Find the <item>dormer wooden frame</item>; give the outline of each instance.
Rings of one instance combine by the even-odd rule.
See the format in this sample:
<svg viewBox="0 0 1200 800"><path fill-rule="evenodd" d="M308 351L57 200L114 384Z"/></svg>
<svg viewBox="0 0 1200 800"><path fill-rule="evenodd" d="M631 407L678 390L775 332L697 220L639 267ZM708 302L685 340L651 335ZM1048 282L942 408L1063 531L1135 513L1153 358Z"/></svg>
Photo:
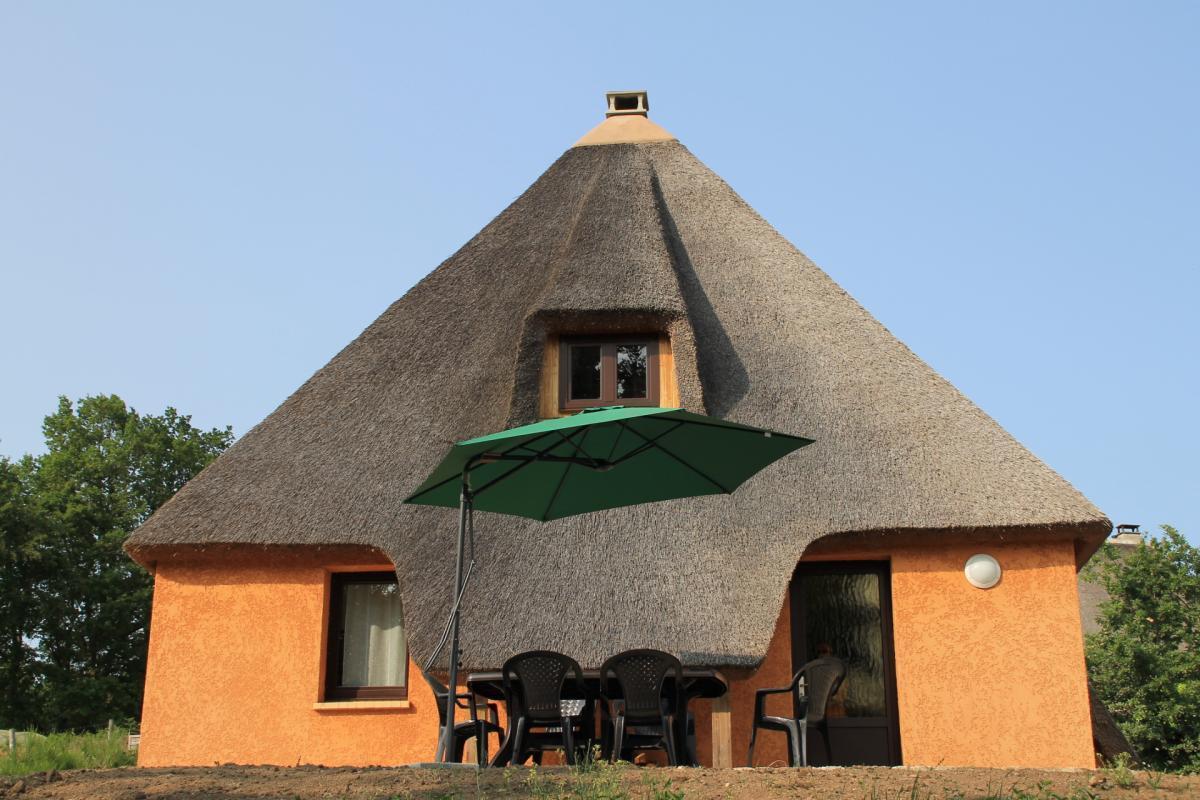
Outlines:
<svg viewBox="0 0 1200 800"><path fill-rule="evenodd" d="M561 341L566 340L595 340L610 337L615 340L627 341L654 340L657 344L658 379L659 397L657 405L661 407L680 408L680 399L671 338L667 332L647 333L645 328L640 329L634 328L632 333L590 335L582 331L575 333L556 331L546 333L541 356L541 364L538 391L538 418L545 419L567 416L578 412L563 408L560 399L561 376L560 369L562 356ZM596 405L595 400L588 405Z"/></svg>

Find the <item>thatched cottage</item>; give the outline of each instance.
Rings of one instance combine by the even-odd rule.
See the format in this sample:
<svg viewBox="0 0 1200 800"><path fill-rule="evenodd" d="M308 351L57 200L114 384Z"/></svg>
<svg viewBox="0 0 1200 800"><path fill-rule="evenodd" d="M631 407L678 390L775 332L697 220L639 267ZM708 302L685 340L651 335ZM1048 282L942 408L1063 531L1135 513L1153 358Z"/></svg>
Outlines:
<svg viewBox="0 0 1200 800"><path fill-rule="evenodd" d="M397 764L431 759L438 715L416 665L432 650L449 608L455 511L401 504L456 440L612 402L682 408L813 438L815 443L762 472L735 494L625 508L546 523L480 514L478 567L463 612L464 667L494 668L515 651L554 648L591 667L624 648L652 646L679 654L685 663L718 667L731 680L730 694L696 709L701 759L710 764L745 763L754 689L785 684L794 667L826 647L850 663L849 676L830 713L834 762L934 765L1090 767L1094 761L1075 574L1112 528L1098 509L901 343L670 134L648 118L645 93L613 93L607 118L572 146L513 204L391 307L280 406L170 500L128 540L127 551L156 575L139 761L144 765L247 763ZM760 739L757 763L784 759L783 739Z"/></svg>

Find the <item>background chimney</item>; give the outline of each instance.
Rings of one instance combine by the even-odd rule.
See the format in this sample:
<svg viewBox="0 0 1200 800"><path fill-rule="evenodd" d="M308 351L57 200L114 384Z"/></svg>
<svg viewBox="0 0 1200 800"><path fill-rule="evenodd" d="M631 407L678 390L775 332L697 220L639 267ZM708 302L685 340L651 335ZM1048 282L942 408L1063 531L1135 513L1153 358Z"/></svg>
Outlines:
<svg viewBox="0 0 1200 800"><path fill-rule="evenodd" d="M1112 543L1120 545L1131 546L1135 546L1141 543L1143 539L1139 529L1140 524L1118 524L1114 533L1111 538Z"/></svg>

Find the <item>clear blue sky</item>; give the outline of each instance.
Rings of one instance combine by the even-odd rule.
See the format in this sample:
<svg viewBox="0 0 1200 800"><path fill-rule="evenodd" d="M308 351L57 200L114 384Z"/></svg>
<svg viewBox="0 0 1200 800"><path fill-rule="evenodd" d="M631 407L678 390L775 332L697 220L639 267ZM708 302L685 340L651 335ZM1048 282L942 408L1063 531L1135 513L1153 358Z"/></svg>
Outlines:
<svg viewBox="0 0 1200 800"><path fill-rule="evenodd" d="M1197 403L1200 338L1200 3L1182 2L827 3L702 6L696 3L449 4L253 2L157 3L0 3L0 386L0 454L40 450L40 422L60 394L117 393L143 412L174 405L205 426L230 424L244 434L411 286L497 214L600 117L606 88L648 88L653 115L922 357L1119 522L1176 523L1200 543Z"/></svg>

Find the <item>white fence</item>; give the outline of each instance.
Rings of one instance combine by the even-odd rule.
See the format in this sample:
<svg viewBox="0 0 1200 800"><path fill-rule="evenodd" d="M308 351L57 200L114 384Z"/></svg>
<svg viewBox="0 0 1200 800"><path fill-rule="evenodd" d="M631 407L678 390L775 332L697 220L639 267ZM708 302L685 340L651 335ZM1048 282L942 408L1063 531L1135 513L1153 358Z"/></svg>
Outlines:
<svg viewBox="0 0 1200 800"><path fill-rule="evenodd" d="M40 734L34 732L20 731L13 729L0 729L0 748L6 751L11 751L16 745L20 744L24 745L31 741L44 739L45 737Z"/></svg>
<svg viewBox="0 0 1200 800"><path fill-rule="evenodd" d="M0 751L10 752L19 744L24 745L31 741L45 739L43 735L34 732L20 731L13 729L0 729ZM140 734L129 734L127 737L126 746L129 751L137 751L140 744Z"/></svg>

